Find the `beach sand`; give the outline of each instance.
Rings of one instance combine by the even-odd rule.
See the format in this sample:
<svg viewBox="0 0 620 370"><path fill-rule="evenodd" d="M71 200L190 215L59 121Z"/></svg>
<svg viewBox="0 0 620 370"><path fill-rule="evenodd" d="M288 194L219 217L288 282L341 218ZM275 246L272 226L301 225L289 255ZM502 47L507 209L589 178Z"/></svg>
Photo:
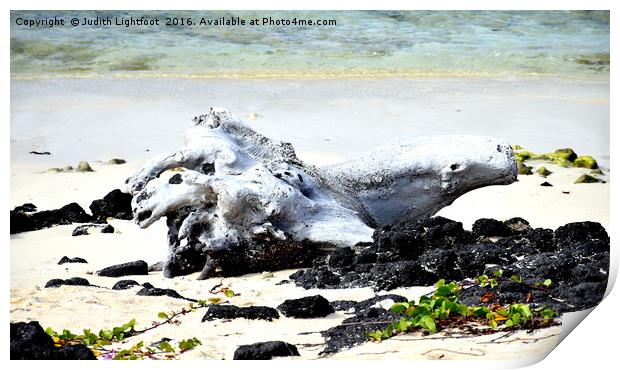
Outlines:
<svg viewBox="0 0 620 370"><path fill-rule="evenodd" d="M150 156L182 146L182 134L192 116L207 111L211 104L224 107L247 119L262 134L292 142L303 160L317 164L333 163L364 153L368 148L409 136L456 133L498 136L537 152L550 151L559 147L572 147L580 154L592 154L606 167L609 162L609 83L551 79L542 80L503 78L484 81L475 79L335 81L137 80L92 79L80 80L13 80L11 92L11 207L32 201L40 210L56 208L75 201L87 210L90 202L118 187ZM142 259L150 263L161 261L167 250L165 220L161 220L144 231L130 221L112 220L116 233L71 237L72 225L11 235L10 321L39 321L43 327L80 332L82 328L110 328L136 318L139 329L157 319L158 312L182 309L188 302L166 297L136 297L137 287L123 292L91 287L42 288L52 278L84 277L97 286L110 287L119 279L100 277L89 273L113 264ZM462 222L467 229L476 219L484 217L503 219L518 216L530 221L532 226L554 228L573 221L596 221L609 228L609 184L572 184L578 176L590 170L544 165L554 173L545 179L537 175L521 176L515 184L478 189L461 197L438 214ZM324 342L319 331L338 325L347 315L339 312L322 319L291 319L282 317L275 323L238 319L231 322L201 322L205 309L183 316L179 326L166 325L135 338L128 339L123 348L143 339L146 344L167 337L179 340L196 336L203 344L179 358L230 359L237 346L267 340L281 340L297 345L303 358L317 358ZM499 334L473 338L448 338L441 333L421 338L419 334L407 334L378 344L368 343L330 357L340 359L470 359L542 358L556 346L561 328L553 327L529 333L518 331L504 338ZM265 305L274 307L286 300L320 293L328 299L367 299L375 294L370 288L343 290L305 290L291 284L274 285L292 274L294 270L221 279L195 280L196 274L166 280L160 272L128 278L175 290L184 296L203 300L212 296L208 290L221 282L241 295L226 299L234 305ZM46 168L76 165L81 160L90 161L95 173L46 173ZM411 299L429 291L428 286L394 290ZM85 258L89 264L56 264L64 256ZM128 159L127 164L111 165L104 162L113 157ZM50 150L50 157L27 154L31 150ZM540 187L545 180L554 187Z"/></svg>

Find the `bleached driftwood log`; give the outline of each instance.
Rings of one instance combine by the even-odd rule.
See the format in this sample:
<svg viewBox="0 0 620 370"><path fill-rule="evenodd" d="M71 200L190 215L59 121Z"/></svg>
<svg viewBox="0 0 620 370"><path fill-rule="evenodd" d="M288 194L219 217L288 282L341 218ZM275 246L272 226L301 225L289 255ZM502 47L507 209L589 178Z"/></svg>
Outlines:
<svg viewBox="0 0 620 370"><path fill-rule="evenodd" d="M223 109L212 109L209 113L195 118L193 127L186 131L185 146L176 152L159 156L150 160L126 182L125 191L133 195L132 205L135 220L143 229L165 215L168 219L170 252L164 271L167 277L192 272L202 267L201 278L205 278L224 263L250 264L261 258L278 259L278 248L283 248L292 260L303 260L301 248L325 248L334 245L351 245L370 240L375 227L391 223L400 218L420 219L429 217L464 193L488 185L509 184L517 178L516 163L510 145L494 138L467 136L420 137L408 142L381 148L358 160L320 168L304 163L297 158L291 144L274 141L256 132ZM166 182L157 179L164 171L183 168ZM265 251L265 242L276 246ZM260 253L251 249L262 248Z"/></svg>

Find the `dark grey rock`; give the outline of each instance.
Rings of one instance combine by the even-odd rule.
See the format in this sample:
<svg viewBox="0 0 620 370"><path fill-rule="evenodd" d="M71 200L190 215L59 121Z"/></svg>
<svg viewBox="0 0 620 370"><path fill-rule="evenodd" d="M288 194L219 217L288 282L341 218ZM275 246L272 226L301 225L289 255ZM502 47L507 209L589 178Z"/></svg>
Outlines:
<svg viewBox="0 0 620 370"><path fill-rule="evenodd" d="M88 263L85 259L78 257L70 258L66 256L64 256L59 260L58 265L61 265L67 263Z"/></svg>
<svg viewBox="0 0 620 370"><path fill-rule="evenodd" d="M148 275L148 264L141 260L130 262L121 264L110 266L96 272L96 274L100 276L113 277L119 277L133 275Z"/></svg>
<svg viewBox="0 0 620 370"><path fill-rule="evenodd" d="M10 323L10 360L97 360L93 353L89 348L82 344L74 345L67 345L60 347L56 347L52 339L43 329L37 321L32 321L28 323L24 322Z"/></svg>
<svg viewBox="0 0 620 370"><path fill-rule="evenodd" d="M297 299L289 299L285 301L276 308L287 317L302 318L307 318L324 317L334 312L334 308L331 306L329 301L319 294L314 296L310 296Z"/></svg>
<svg viewBox="0 0 620 370"><path fill-rule="evenodd" d="M50 280L46 283L45 288L57 288L63 285L70 286L92 286L87 279L82 278L78 277L73 277L65 280L61 279L54 279Z"/></svg>
<svg viewBox="0 0 620 370"><path fill-rule="evenodd" d="M207 311L202 320L203 321L211 321L221 319L233 319L240 318L252 320L264 320L271 321L279 318L279 314L274 308L263 306L240 307L232 305L210 305L207 310Z"/></svg>
<svg viewBox="0 0 620 370"><path fill-rule="evenodd" d="M118 280L120 281L116 282L112 288L114 290L124 290L129 289L134 286L138 286L141 285L137 282L133 280Z"/></svg>
<svg viewBox="0 0 620 370"><path fill-rule="evenodd" d="M246 345L239 346L235 352L233 358L235 360L269 360L275 357L296 356L300 356L298 350L294 345L280 341L272 341L268 342L262 342Z"/></svg>
<svg viewBox="0 0 620 370"><path fill-rule="evenodd" d="M109 217L127 220L131 220L133 216L131 205L132 196L129 194L121 192L119 189L115 189L106 195L101 199L94 200L89 207L93 215L93 218L103 223Z"/></svg>
<svg viewBox="0 0 620 370"><path fill-rule="evenodd" d="M28 213L22 210L14 210L10 212L10 233L14 234L28 231L32 231L59 225L64 225L74 223L82 223L91 221L91 216L86 213L81 206L76 203L71 203L58 209L42 211L33 213Z"/></svg>

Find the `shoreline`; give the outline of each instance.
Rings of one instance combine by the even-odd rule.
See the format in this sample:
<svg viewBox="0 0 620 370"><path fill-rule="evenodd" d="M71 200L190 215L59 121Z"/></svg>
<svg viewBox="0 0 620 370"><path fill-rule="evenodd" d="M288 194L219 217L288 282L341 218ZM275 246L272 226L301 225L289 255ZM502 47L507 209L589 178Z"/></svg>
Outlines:
<svg viewBox="0 0 620 370"><path fill-rule="evenodd" d="M222 72L203 73L185 72L160 72L156 73L146 70L144 71L110 72L106 73L68 73L56 72L44 74L35 74L23 73L10 75L10 80L19 81L53 80L58 79L115 79L122 80L143 79L147 80L160 79L217 80L241 80L263 80L272 81L285 80L370 80L393 79L525 79L553 79L571 81L609 82L610 77L609 73L603 74L598 73L575 75L556 74L539 72L489 71L450 71L446 70L430 71L419 70L407 71L388 71L382 72L370 70L348 71L278 71L270 72L266 71Z"/></svg>

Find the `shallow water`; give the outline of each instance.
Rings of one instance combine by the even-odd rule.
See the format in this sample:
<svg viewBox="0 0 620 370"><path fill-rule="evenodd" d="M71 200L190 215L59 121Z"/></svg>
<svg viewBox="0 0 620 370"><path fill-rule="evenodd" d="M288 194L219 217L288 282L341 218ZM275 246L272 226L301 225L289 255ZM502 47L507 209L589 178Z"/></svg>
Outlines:
<svg viewBox="0 0 620 370"><path fill-rule="evenodd" d="M193 77L298 77L433 76L479 76L503 74L524 75L550 75L566 77L609 78L609 12L565 11L268 11L261 12L197 11L87 11L71 12L49 11L13 11L11 15L11 73L14 78L41 77L52 75L144 75L155 76L171 75ZM335 20L337 25L323 26L207 26L165 26L165 17L191 17L194 23L203 17L207 20L235 17L248 21L253 18ZM160 26L71 26L68 21L73 17L82 18L109 17L137 18L142 16L160 19ZM54 16L65 19L65 26L32 28L15 24L17 18L38 19Z"/></svg>

